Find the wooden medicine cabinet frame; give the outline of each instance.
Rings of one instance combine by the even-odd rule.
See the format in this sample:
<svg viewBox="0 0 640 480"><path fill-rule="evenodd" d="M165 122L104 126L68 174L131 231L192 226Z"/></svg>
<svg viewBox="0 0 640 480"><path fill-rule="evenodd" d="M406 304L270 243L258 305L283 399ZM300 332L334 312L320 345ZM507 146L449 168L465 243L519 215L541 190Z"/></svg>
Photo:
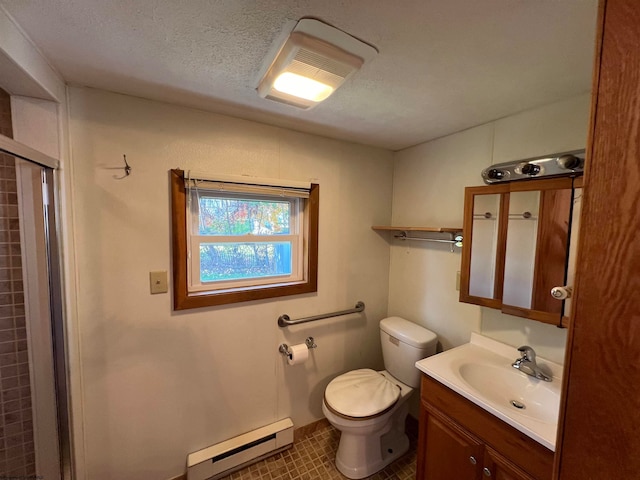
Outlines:
<svg viewBox="0 0 640 480"><path fill-rule="evenodd" d="M491 308L498 309L502 308L502 297L506 238L507 218L503 213L508 212L509 192L509 184L504 183L484 186L469 187L465 188L463 234L464 240L462 251L462 258L459 301ZM474 203L477 195L499 195L499 207L496 249L496 258L494 269L493 294L492 298L470 295L471 256L473 236Z"/></svg>
<svg viewBox="0 0 640 480"><path fill-rule="evenodd" d="M569 240L571 233L571 211L570 204L573 199L572 191L582 187L582 176L528 180L483 186L467 187L465 191L463 235L465 239L462 252L460 292L459 301L499 310L503 313L562 327L568 326L568 314L564 312L564 301L559 301L552 298L548 286L548 277L566 276L567 262L570 247ZM505 269L507 265L507 245L509 222L509 207L513 194L521 192L536 192L540 192L538 211L534 213L538 219L531 295L533 306L547 306L548 310L509 305L504 302ZM497 195L499 208L496 231L492 297L485 297L471 294L471 277L474 216L474 207L476 198L481 195ZM558 230L563 232L564 245L559 241ZM544 262L549 257L556 257L556 262Z"/></svg>

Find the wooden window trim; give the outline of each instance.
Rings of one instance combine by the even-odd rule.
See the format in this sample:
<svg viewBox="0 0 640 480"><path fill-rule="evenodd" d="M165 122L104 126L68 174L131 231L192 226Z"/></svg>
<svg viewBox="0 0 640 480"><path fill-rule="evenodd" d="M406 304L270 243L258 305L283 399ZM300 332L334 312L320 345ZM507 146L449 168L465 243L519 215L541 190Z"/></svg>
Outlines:
<svg viewBox="0 0 640 480"><path fill-rule="evenodd" d="M184 183L184 171L175 169L170 171L172 234L172 259L174 310L181 310L221 305L293 295L308 293L317 291L318 258L319 191L319 184L311 184L311 190L304 209L305 225L308 235L304 238L307 245L308 261L305 278L301 281L283 284L249 287L232 291L208 292L188 292L187 257L187 238L186 191Z"/></svg>

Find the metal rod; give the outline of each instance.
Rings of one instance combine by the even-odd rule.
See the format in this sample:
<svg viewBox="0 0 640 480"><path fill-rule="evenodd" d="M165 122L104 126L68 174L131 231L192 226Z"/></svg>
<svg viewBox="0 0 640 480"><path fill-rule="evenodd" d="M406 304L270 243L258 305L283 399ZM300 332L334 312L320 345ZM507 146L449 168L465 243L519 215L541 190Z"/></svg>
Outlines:
<svg viewBox="0 0 640 480"><path fill-rule="evenodd" d="M454 247L462 247L463 237L460 233L454 236L453 232L449 235L452 237L450 240L442 239L435 239L419 237L413 237L407 236L405 232L403 232L399 235L394 235L394 238L405 240L423 241L430 242L442 243L446 243L451 245L451 252L454 253Z"/></svg>
<svg viewBox="0 0 640 480"><path fill-rule="evenodd" d="M288 345L284 343L279 346L279 352L283 355L291 359L292 353L289 346L290 345ZM310 336L305 339L305 345L306 345L308 349L313 349L317 348L317 344L315 343L314 338Z"/></svg>
<svg viewBox="0 0 640 480"><path fill-rule="evenodd" d="M483 213L475 214L472 216L475 218L487 219L491 219L495 218L491 212L487 212Z"/></svg>
<svg viewBox="0 0 640 480"><path fill-rule="evenodd" d="M458 242L459 241L454 240L438 239L422 238L418 237L411 237L403 235L394 235L395 238L398 238L404 240L414 240L419 241L434 242L441 243L454 244Z"/></svg>
<svg viewBox="0 0 640 480"><path fill-rule="evenodd" d="M538 219L535 217L528 211L521 213L512 213L508 215L509 218L514 219ZM493 219L497 218L489 212L482 214L474 214L472 218L481 219Z"/></svg>
<svg viewBox="0 0 640 480"><path fill-rule="evenodd" d="M519 219L536 220L537 218L538 217L532 215L530 211L526 211L520 214L518 213L512 213L507 216L511 219Z"/></svg>
<svg viewBox="0 0 640 480"><path fill-rule="evenodd" d="M57 169L59 168L59 160L58 160L30 147L3 135L0 135L0 151L8 154L40 165L48 168Z"/></svg>
<svg viewBox="0 0 640 480"><path fill-rule="evenodd" d="M344 310L330 313L317 315L293 320L286 314L281 315L278 319L278 326L283 327L300 324L322 319L345 315L362 312L365 308L364 302L358 301L353 309Z"/></svg>

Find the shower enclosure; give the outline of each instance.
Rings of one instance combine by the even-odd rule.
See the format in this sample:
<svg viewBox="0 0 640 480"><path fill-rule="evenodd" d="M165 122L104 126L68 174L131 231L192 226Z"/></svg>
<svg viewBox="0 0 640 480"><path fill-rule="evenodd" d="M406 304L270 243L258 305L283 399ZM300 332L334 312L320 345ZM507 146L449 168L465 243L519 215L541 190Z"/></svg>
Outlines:
<svg viewBox="0 0 640 480"><path fill-rule="evenodd" d="M0 478L42 478L48 480L71 479L69 430L61 275L56 221L55 190L56 160L13 141L8 136L0 135Z"/></svg>

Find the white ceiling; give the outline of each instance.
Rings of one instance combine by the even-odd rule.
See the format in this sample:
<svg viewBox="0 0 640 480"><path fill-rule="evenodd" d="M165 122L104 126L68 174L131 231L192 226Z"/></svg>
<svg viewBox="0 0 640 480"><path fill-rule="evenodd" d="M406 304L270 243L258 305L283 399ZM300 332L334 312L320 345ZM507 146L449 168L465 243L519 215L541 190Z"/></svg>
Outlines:
<svg viewBox="0 0 640 480"><path fill-rule="evenodd" d="M20 25L67 82L214 111L317 134L397 150L511 114L586 92L590 89L597 0L131 0L0 0L0 4ZM255 89L270 60L269 55L302 16L318 18L375 46L380 53L321 105L307 111L259 98Z"/></svg>

